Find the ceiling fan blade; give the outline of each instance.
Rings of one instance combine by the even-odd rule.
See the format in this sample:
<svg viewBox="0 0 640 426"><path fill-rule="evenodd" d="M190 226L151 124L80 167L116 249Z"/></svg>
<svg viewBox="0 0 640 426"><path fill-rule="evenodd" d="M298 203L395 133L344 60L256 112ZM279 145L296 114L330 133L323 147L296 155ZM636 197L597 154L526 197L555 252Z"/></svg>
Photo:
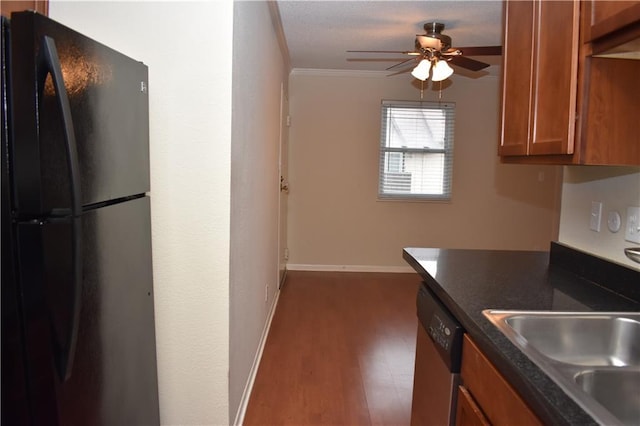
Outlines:
<svg viewBox="0 0 640 426"><path fill-rule="evenodd" d="M489 66L489 64L472 59L467 57L461 56L455 56L449 61L453 64L473 71L478 71L483 69Z"/></svg>
<svg viewBox="0 0 640 426"><path fill-rule="evenodd" d="M400 54L404 54L414 56L419 56L421 53L413 51L398 51L378 50L347 50L348 53L387 53Z"/></svg>
<svg viewBox="0 0 640 426"><path fill-rule="evenodd" d="M410 58L395 64L385 69L386 70L390 70L397 67L405 64L411 61L415 61L417 59L412 57Z"/></svg>
<svg viewBox="0 0 640 426"><path fill-rule="evenodd" d="M393 73L385 75L387 76L385 77L390 77L398 75L407 73L412 70L410 69L412 68L405 68L405 69L397 71Z"/></svg>
<svg viewBox="0 0 640 426"><path fill-rule="evenodd" d="M475 46L473 47L455 47L455 49L460 50L464 55L469 56L487 56L502 55L502 46Z"/></svg>

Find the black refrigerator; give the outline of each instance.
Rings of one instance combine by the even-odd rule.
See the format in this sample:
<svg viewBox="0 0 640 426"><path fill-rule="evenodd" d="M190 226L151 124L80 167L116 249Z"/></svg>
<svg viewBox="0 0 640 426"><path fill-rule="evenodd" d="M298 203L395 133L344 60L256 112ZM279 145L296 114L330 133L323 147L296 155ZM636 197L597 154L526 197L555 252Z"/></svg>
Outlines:
<svg viewBox="0 0 640 426"><path fill-rule="evenodd" d="M159 425L151 246L148 99L148 68L143 64L35 12L21 12L2 19L2 238L1 302L2 328L1 367L2 425Z"/></svg>

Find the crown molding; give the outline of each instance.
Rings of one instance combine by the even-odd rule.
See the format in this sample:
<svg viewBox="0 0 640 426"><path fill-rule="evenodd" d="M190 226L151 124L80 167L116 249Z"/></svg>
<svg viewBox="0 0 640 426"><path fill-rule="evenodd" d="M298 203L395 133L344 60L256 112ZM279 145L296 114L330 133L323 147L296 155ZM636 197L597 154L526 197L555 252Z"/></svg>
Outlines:
<svg viewBox="0 0 640 426"><path fill-rule="evenodd" d="M281 51L285 68L287 71L291 71L291 65L290 54L287 43L282 24L281 16L280 14L278 5L276 1L268 1L268 6L273 26Z"/></svg>

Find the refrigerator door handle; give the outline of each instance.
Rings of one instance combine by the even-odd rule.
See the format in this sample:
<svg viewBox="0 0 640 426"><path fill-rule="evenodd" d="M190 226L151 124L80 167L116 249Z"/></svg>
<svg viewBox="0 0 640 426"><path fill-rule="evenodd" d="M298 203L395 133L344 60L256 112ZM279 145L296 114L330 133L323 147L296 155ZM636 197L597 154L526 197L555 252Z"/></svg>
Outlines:
<svg viewBox="0 0 640 426"><path fill-rule="evenodd" d="M54 40L48 36L44 36L40 53L40 57L38 73L39 93L39 98L42 98L47 75L51 75L59 107L61 111L67 152L67 160L69 168L70 178L71 202L71 215L77 217L82 213L81 200L80 175L76 141L70 105L67 94L60 62Z"/></svg>
<svg viewBox="0 0 640 426"><path fill-rule="evenodd" d="M50 37L44 35L41 47L38 74L39 91L38 96L42 97L47 75L51 75L57 99L62 115L67 154L67 159L70 177L72 236L72 275L73 283L72 287L70 320L65 333L66 338L55 335L56 359L57 368L60 380L65 381L70 378L73 364L79 327L81 304L82 280L82 229L80 217L82 213L79 165L75 135L71 111L59 58L54 40Z"/></svg>

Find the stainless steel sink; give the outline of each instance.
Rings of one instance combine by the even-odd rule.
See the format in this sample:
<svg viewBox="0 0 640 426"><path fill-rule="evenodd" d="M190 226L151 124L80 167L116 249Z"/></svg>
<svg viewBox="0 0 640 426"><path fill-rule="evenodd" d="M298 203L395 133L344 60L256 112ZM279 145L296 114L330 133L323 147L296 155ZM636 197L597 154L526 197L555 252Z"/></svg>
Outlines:
<svg viewBox="0 0 640 426"><path fill-rule="evenodd" d="M599 423L610 425L640 425L640 312L612 312L602 313L486 310L482 313L508 338Z"/></svg>
<svg viewBox="0 0 640 426"><path fill-rule="evenodd" d="M634 424L636 425L640 423L640 371L627 371L618 369L614 370L589 370L578 373L575 377L576 383L588 394L605 407L624 424Z"/></svg>
<svg viewBox="0 0 640 426"><path fill-rule="evenodd" d="M640 321L615 315L585 314L545 314L537 313L511 315L503 319L515 332L526 340L527 344L548 357L561 362L589 366L640 366Z"/></svg>

